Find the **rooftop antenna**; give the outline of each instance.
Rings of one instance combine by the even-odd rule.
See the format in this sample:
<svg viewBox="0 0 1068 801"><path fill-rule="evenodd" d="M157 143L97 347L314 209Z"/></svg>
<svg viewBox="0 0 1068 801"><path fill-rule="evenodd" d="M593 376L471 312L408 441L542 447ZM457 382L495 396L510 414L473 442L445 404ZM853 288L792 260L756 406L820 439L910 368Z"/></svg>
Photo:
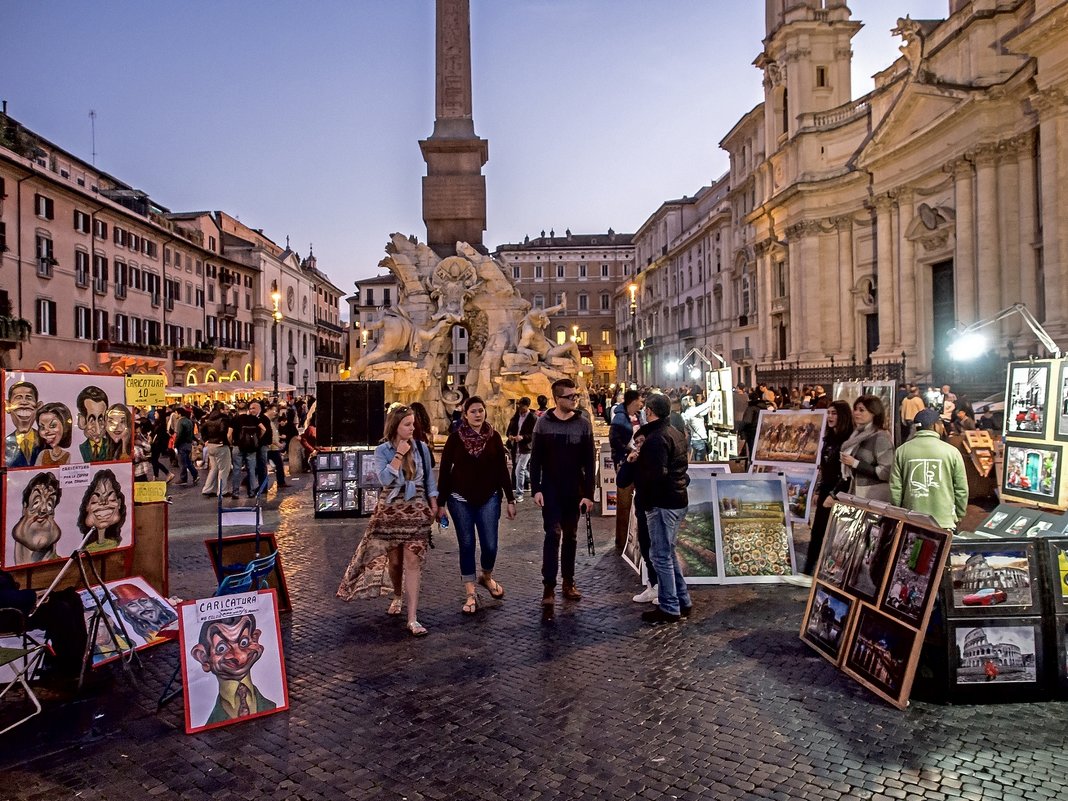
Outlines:
<svg viewBox="0 0 1068 801"><path fill-rule="evenodd" d="M89 115L91 122L91 142L92 164L95 168L96 151L95 148L95 124L96 114L95 110L90 110Z"/></svg>

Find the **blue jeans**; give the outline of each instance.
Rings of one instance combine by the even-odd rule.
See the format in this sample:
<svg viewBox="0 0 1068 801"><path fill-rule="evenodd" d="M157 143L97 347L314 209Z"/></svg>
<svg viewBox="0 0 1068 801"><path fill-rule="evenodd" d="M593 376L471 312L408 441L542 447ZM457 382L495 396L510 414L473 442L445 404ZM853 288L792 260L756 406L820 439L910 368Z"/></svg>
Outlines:
<svg viewBox="0 0 1068 801"><path fill-rule="evenodd" d="M474 582L476 577L475 556L475 546L476 528L481 551L481 567L484 572L491 572L494 568L498 547L498 530L501 507L501 497L499 491L480 506L473 506L466 502L459 501L450 496L447 500L447 507L455 525L459 551L461 577L464 582Z"/></svg>
<svg viewBox="0 0 1068 801"><path fill-rule="evenodd" d="M242 468L247 468L249 476L250 495L255 493L258 487L257 472L257 451L247 452L234 448L233 453L233 482L232 491L235 496L239 493L242 481Z"/></svg>
<svg viewBox="0 0 1068 801"><path fill-rule="evenodd" d="M178 446L176 449L179 457L180 469L179 481L186 482L187 473L190 474L194 483L198 480L199 476L198 472L191 459L192 441Z"/></svg>
<svg viewBox="0 0 1068 801"><path fill-rule="evenodd" d="M690 444L692 452L692 456L691 461L698 462L702 462L707 461L708 447L707 440L691 439Z"/></svg>
<svg viewBox="0 0 1068 801"><path fill-rule="evenodd" d="M517 453L516 457L514 474L515 482L515 494L517 498L523 497L526 485L529 479L529 471L528 467L531 456L531 453Z"/></svg>
<svg viewBox="0 0 1068 801"><path fill-rule="evenodd" d="M646 513L651 545L650 552L651 560L656 571L658 580L657 585L659 606L662 611L674 615L679 615L681 607L690 607L691 599L675 551L676 540L681 520L686 510L681 509L654 508Z"/></svg>

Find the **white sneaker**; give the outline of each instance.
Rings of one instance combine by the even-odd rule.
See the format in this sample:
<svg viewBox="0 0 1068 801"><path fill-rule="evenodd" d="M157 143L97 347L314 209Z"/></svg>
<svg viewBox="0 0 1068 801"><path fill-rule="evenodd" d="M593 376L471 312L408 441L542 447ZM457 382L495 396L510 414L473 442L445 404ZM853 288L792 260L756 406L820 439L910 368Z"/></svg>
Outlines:
<svg viewBox="0 0 1068 801"><path fill-rule="evenodd" d="M637 603L650 603L658 604L658 591L656 587L648 586L644 591L634 596L632 600Z"/></svg>

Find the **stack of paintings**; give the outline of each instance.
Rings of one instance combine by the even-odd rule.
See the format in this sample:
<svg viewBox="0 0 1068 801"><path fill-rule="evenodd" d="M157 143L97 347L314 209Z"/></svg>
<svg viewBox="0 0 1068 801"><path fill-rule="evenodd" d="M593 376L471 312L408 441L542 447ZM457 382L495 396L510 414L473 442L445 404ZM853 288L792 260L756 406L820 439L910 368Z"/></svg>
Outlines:
<svg viewBox="0 0 1068 801"><path fill-rule="evenodd" d="M750 473L780 473L787 483L789 516L792 522L807 524L810 520L827 413L823 410L805 410L801 411L762 411L759 416Z"/></svg>
<svg viewBox="0 0 1068 801"><path fill-rule="evenodd" d="M843 495L833 509L800 632L801 639L857 681L901 709L907 705L926 626L936 599L940 578L947 555L951 536L943 530L923 526L892 506L875 510L859 499Z"/></svg>
<svg viewBox="0 0 1068 801"><path fill-rule="evenodd" d="M1064 442L1068 441L1068 359L1009 363L1006 387L1005 448L1001 490L1002 498L1036 504L1046 508L1065 509L1068 504L1068 488L1063 480Z"/></svg>
<svg viewBox="0 0 1068 801"><path fill-rule="evenodd" d="M132 548L134 535L132 445L134 422L131 408L125 404L125 380L124 376L22 371L0 372L7 412L0 420L0 433L4 437L3 468L3 546L0 550L0 561L4 569L27 568L67 559L84 542L87 553Z"/></svg>

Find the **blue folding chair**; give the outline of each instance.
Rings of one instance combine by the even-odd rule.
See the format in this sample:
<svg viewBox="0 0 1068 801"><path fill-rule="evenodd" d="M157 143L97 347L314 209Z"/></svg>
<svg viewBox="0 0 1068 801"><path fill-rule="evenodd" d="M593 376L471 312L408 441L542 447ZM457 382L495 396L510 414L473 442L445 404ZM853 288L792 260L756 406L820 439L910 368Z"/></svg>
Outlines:
<svg viewBox="0 0 1068 801"><path fill-rule="evenodd" d="M243 572L227 575L222 579L213 595L214 597L243 593L253 589L254 579L254 574L250 564ZM183 688L180 683L178 687L172 689L179 675L181 668L181 655L171 677L161 694L157 704L157 711L176 697L182 694Z"/></svg>

